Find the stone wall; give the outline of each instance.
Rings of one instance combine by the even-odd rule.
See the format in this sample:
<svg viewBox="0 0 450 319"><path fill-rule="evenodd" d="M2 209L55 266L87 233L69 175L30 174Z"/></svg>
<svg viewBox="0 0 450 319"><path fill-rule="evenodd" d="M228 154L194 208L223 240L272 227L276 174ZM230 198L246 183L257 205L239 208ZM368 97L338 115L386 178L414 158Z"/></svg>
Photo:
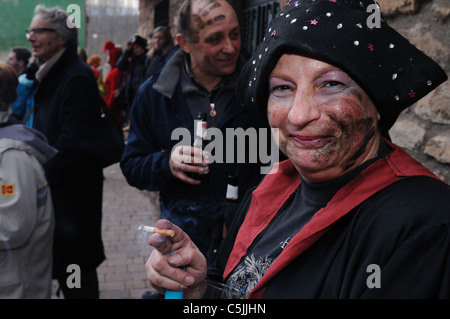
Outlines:
<svg viewBox="0 0 450 319"><path fill-rule="evenodd" d="M402 147L411 155L448 183L450 183L450 81L447 81L431 93L403 112L390 132L393 142ZM445 71L450 75L450 0L378 0L385 17L390 25L398 31L417 47L438 62Z"/></svg>
<svg viewBox="0 0 450 319"><path fill-rule="evenodd" d="M155 12L154 7L161 0L140 0L139 5L139 9L140 13L139 18L139 26L138 33L147 36L154 28L154 18ZM171 28L172 35L175 41L176 32L175 27L176 20L178 13L182 0L171 0L169 10L169 25Z"/></svg>
<svg viewBox="0 0 450 319"><path fill-rule="evenodd" d="M140 12L139 16L138 25L139 25L138 29L138 33L146 37L148 36L153 29L154 23L154 7L157 2L158 1L150 0L140 0L139 7L139 12Z"/></svg>

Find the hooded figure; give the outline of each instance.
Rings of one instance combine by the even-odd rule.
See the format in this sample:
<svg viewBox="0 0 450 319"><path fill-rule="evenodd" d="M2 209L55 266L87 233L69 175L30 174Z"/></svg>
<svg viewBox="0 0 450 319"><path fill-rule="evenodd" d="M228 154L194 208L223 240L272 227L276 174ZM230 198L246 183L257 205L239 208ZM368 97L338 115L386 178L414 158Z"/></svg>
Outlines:
<svg viewBox="0 0 450 319"><path fill-rule="evenodd" d="M106 41L104 45L103 52L108 51L108 61L111 67L111 69L106 77L104 84L106 88L106 95L103 97L110 111L114 117L119 126L122 127L122 122L120 112L120 106L119 101L117 97L119 88L120 88L123 78L124 74L116 66L117 62L122 54L122 49L115 46L114 42L110 41Z"/></svg>

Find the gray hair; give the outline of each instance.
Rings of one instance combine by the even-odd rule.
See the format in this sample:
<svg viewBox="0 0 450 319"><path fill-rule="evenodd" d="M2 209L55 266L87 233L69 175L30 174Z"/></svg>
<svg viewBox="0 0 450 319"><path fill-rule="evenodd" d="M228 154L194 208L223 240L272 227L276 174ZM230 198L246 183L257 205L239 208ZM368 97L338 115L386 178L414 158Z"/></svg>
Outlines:
<svg viewBox="0 0 450 319"><path fill-rule="evenodd" d="M70 44L77 46L78 44L78 31L76 27L70 28L67 22L68 18L68 14L64 10L59 7L47 8L43 5L37 5L34 11L34 15L43 15L44 19L53 25L55 29L57 34L67 41L66 46Z"/></svg>

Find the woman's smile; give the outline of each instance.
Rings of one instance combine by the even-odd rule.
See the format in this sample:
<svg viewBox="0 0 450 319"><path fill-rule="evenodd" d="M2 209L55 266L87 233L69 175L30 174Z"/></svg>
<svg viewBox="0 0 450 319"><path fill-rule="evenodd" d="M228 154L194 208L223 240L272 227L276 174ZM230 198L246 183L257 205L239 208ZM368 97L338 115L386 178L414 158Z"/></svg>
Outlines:
<svg viewBox="0 0 450 319"><path fill-rule="evenodd" d="M273 70L269 80L268 118L271 126L279 129L279 148L288 156L305 179L316 182L338 176L377 154L380 135L376 127L378 112L368 96L364 92L345 72L324 62L297 55L284 54L280 59Z"/></svg>

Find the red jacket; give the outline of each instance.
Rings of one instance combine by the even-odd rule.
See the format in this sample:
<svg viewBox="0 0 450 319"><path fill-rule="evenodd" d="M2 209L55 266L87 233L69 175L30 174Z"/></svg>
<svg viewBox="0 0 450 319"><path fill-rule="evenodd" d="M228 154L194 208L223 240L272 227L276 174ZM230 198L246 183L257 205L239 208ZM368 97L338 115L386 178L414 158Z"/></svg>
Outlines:
<svg viewBox="0 0 450 319"><path fill-rule="evenodd" d="M106 94L104 99L109 109L113 115L119 125L122 126L122 121L120 113L121 111L121 106L118 98L114 97L114 91L119 89L121 85L124 75L119 69L114 67L110 71L107 76L104 82L106 89Z"/></svg>

